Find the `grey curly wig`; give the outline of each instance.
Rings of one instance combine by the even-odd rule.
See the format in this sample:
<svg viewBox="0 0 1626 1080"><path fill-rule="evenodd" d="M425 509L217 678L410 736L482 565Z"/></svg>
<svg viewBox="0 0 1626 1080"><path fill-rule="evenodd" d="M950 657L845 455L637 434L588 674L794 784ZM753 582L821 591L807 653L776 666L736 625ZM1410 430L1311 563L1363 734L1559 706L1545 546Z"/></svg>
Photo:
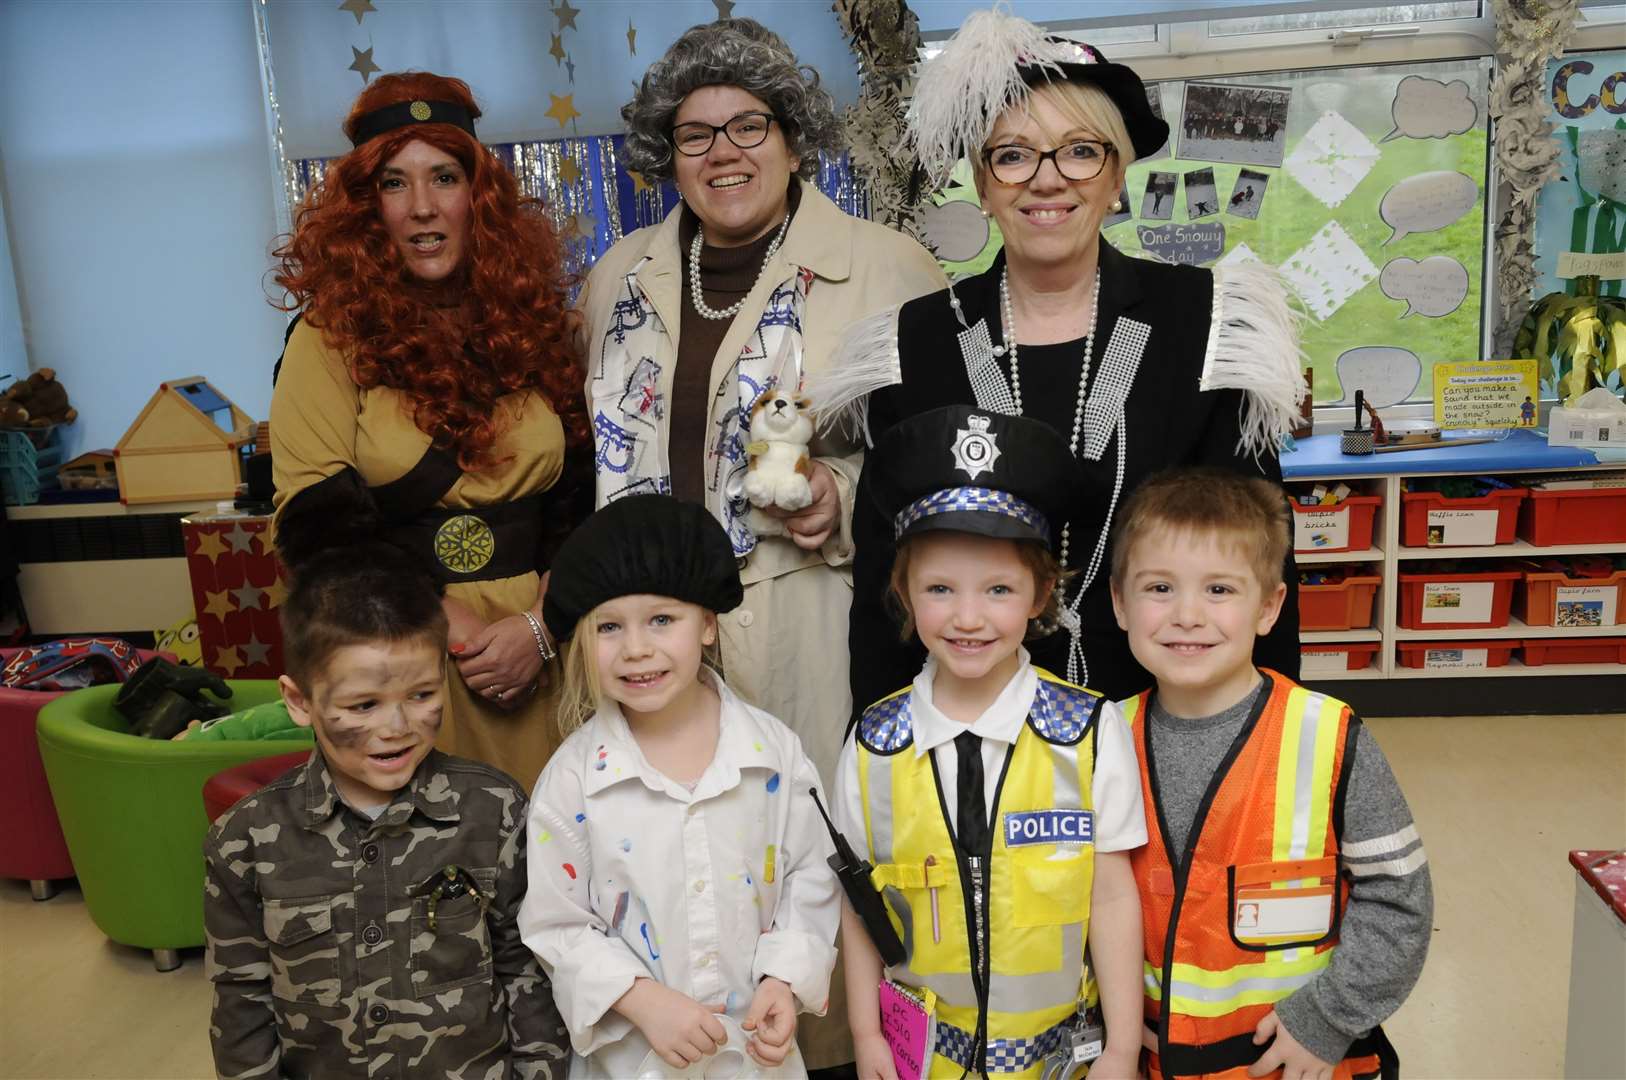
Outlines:
<svg viewBox="0 0 1626 1080"><path fill-rule="evenodd" d="M628 131L624 152L626 167L651 181L671 179L674 174L671 132L680 103L693 91L711 85L735 85L765 102L781 125L790 153L801 156L799 174L810 179L818 167L816 151L839 151L842 127L831 95L820 87L820 75L811 67L798 65L795 55L782 38L750 18L728 18L690 28L648 69L632 101L620 110Z"/></svg>

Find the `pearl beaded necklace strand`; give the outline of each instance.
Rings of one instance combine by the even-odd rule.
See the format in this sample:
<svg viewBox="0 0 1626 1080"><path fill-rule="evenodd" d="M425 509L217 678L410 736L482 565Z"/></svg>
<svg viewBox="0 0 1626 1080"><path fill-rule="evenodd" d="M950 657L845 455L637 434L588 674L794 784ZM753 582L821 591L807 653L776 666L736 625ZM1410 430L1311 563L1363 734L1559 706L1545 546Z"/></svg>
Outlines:
<svg viewBox="0 0 1626 1080"><path fill-rule="evenodd" d="M1097 326L1101 275L1098 267L1093 282L1090 320L1084 347L1069 446L1071 452L1076 458L1081 440L1089 374L1094 351L1093 346ZM1001 270L1000 291L1003 314L1003 345L994 350L996 354L1007 353L1010 360L1011 392L1018 416L1022 414L1023 406L1017 345L1015 338L1013 310L1008 285L1008 270ZM1070 522L1063 525L1060 548L1060 564L1066 568L1070 542Z"/></svg>
<svg viewBox="0 0 1626 1080"><path fill-rule="evenodd" d="M692 301L695 311L702 317L709 320L730 319L740 311L746 299L760 281L767 264L779 247L787 230L791 215L788 211L777 233L765 252L762 264L752 285L738 301L724 309L713 309L705 302L700 275L700 256L703 246L703 228L698 227L689 251L690 275Z"/></svg>

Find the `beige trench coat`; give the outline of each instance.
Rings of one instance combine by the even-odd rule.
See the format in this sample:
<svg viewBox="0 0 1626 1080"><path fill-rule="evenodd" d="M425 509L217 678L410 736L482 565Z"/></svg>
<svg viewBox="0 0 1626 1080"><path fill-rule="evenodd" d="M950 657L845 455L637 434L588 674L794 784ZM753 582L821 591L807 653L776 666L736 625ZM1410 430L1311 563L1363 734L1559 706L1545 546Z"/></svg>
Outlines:
<svg viewBox="0 0 1626 1080"><path fill-rule="evenodd" d="M804 551L784 537L763 537L741 567L744 603L720 619L720 640L725 679L736 693L780 719L796 733L827 784L832 776L850 710L847 631L851 592L851 504L862 464L862 448L838 431L816 438L812 451L835 477L842 509L839 527L820 551ZM808 295L804 326L804 375L833 364L842 334L851 323L902 302L945 288L946 281L934 258L912 238L846 214L808 182L802 184L800 206L781 245L733 321L711 366L712 385L723 383L774 290L799 264L817 275ZM595 263L579 302L585 316L588 372L597 371L621 280L647 253L652 259L638 272L638 282L669 333L680 325L684 262L677 238L680 211L673 211L661 224L628 235ZM658 360L660 393L670 401L677 340L670 338ZM712 394L713 427L734 395ZM598 506L606 500L600 485Z"/></svg>

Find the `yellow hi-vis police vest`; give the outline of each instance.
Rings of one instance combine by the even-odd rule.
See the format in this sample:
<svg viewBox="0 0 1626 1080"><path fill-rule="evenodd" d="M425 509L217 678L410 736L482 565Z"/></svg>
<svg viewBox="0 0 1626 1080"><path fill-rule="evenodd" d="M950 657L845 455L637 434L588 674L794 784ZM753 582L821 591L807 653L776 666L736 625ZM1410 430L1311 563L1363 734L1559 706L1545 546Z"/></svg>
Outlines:
<svg viewBox="0 0 1626 1080"><path fill-rule="evenodd" d="M986 778L995 793L992 846L981 904L973 896L969 864L960 857L949 826L953 818L940 787L932 754L914 752L909 689L869 706L857 726L857 773L865 810L864 829L875 876L906 953L905 963L887 971L898 983L936 993L936 1037L928 1075L954 1077L983 1070L971 1062L980 1009L971 962L976 913L982 911L982 938L988 947L987 1048L982 1066L990 1075L1039 1077L1047 1054L1062 1043L1062 1025L1075 1014L1082 995L1094 860L1092 788L1098 695L1040 671L1035 702L999 776Z"/></svg>

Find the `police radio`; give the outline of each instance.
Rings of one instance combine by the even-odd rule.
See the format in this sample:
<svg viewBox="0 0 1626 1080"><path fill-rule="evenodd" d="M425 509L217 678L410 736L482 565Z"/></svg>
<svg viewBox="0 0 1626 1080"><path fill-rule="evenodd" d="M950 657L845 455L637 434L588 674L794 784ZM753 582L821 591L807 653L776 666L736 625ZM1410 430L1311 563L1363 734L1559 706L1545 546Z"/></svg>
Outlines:
<svg viewBox="0 0 1626 1080"><path fill-rule="evenodd" d="M885 965L890 967L902 963L906 958L905 949L887 914L885 905L871 878L873 867L866 861L859 859L846 839L834 826L814 788L810 792L837 851L827 861L836 874L855 912L859 916Z"/></svg>

